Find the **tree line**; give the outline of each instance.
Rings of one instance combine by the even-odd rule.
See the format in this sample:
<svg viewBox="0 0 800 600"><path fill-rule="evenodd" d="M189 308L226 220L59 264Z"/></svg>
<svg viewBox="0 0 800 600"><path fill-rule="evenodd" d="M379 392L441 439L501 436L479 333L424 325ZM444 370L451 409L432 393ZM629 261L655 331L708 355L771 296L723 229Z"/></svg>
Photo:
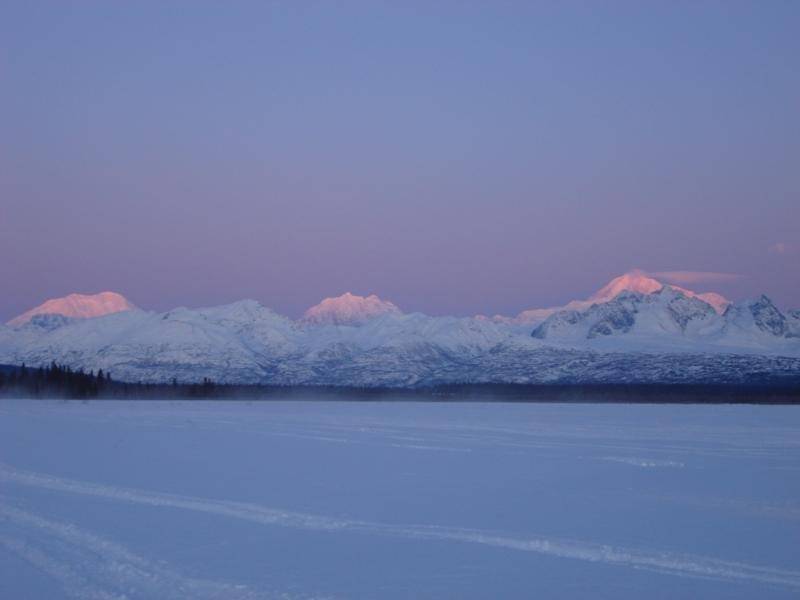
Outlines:
<svg viewBox="0 0 800 600"><path fill-rule="evenodd" d="M0 369L0 397L53 398L83 399L96 398L166 398L175 397L198 398L210 398L219 394L218 386L210 378L205 378L199 383L179 384L175 379L169 384L156 384L119 382L112 379L111 373L102 369L86 371L59 364L54 361L47 366L29 367L24 364L20 366L5 366Z"/></svg>
<svg viewBox="0 0 800 600"><path fill-rule="evenodd" d="M37 367L0 365L0 398L127 399L226 399L335 400L339 399L369 401L425 400L442 402L487 401L504 402L631 403L800 404L800 378L779 385L759 384L748 385L732 384L502 384L495 383L483 384L468 383L441 385L408 389L369 387L251 385L219 384L206 377L199 382L179 383L175 378L169 383L140 383L116 381L107 370L86 371L52 362L48 366Z"/></svg>

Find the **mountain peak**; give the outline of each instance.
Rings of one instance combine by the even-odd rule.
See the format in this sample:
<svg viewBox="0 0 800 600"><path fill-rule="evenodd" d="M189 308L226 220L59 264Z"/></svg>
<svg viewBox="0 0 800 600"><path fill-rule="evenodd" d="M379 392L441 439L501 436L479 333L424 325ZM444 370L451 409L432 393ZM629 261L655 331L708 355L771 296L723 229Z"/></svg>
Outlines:
<svg viewBox="0 0 800 600"><path fill-rule="evenodd" d="M521 324L531 325L540 323L551 315L563 310L583 311L595 304L603 304L611 301L626 292L647 295L656 293L667 287L691 298L696 298L708 304L719 314L723 314L731 302L723 296L714 292L699 293L674 285L667 285L654 278L641 269L633 269L613 279L599 290L585 300L574 300L563 306L549 308L529 309L518 314L514 321Z"/></svg>
<svg viewBox="0 0 800 600"><path fill-rule="evenodd" d="M576 309L581 309L593 303L604 303L613 299L623 292L634 292L648 295L659 292L665 287L678 291L690 298L696 298L712 306L718 314L722 314L731 302L723 296L715 292L697 293L691 290L678 286L665 284L639 269L635 269L615 278L585 301L573 301L567 306Z"/></svg>
<svg viewBox="0 0 800 600"><path fill-rule="evenodd" d="M375 294L364 297L347 292L337 297L326 298L316 305L308 309L305 313L302 320L307 323L322 325L322 324L341 325L356 325L383 314L397 314L401 312L398 307L391 302L382 300Z"/></svg>
<svg viewBox="0 0 800 600"><path fill-rule="evenodd" d="M623 292L637 292L643 294L652 294L662 289L664 284L649 276L643 270L635 269L613 279L607 284L588 299L593 303L605 302L611 300Z"/></svg>
<svg viewBox="0 0 800 600"><path fill-rule="evenodd" d="M14 327L20 326L28 322L37 315L61 315L65 317L76 319L84 319L93 318L124 311L135 310L136 306L131 303L123 296L115 292L106 291L97 294L87 295L74 293L60 298L51 299L9 321L8 324Z"/></svg>

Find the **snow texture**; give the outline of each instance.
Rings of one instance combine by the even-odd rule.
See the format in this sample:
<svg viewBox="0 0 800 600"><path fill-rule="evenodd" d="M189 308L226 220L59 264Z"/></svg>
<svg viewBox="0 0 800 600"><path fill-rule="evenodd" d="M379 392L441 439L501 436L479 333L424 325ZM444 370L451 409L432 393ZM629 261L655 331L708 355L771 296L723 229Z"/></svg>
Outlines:
<svg viewBox="0 0 800 600"><path fill-rule="evenodd" d="M0 598L234 598L560 598L795 598L800 591L800 567L796 546L800 530L800 416L793 407L456 404L311 402L2 402L0 410Z"/></svg>

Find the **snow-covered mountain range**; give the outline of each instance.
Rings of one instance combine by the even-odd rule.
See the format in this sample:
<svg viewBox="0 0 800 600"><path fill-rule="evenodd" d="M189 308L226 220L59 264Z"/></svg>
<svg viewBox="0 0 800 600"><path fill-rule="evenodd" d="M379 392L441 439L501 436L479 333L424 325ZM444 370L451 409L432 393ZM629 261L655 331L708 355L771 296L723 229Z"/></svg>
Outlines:
<svg viewBox="0 0 800 600"><path fill-rule="evenodd" d="M301 385L411 386L453 383L699 382L800 381L800 310L781 312L766 296L735 304L714 293L697 294L682 288L666 285L636 270L615 279L587 300L573 301L563 307L525 311L515 318L433 317L418 313L404 314L397 306L374 295L363 297L349 293L322 301L295 322L251 300L205 309L180 308L163 313L140 310L116 293L51 300L0 327L0 363L39 365L55 361L88 370L102 368L121 380L155 382L176 380L187 382L209 377L218 382Z"/></svg>

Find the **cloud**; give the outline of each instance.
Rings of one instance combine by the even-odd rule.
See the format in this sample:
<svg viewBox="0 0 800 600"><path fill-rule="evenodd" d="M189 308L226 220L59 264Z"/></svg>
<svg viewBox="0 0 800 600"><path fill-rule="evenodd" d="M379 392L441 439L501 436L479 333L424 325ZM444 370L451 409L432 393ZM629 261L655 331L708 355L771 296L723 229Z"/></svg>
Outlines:
<svg viewBox="0 0 800 600"><path fill-rule="evenodd" d="M771 254L782 255L792 253L794 249L794 246L788 243L784 242L777 242L769 247L768 250Z"/></svg>
<svg viewBox="0 0 800 600"><path fill-rule="evenodd" d="M698 283L722 283L740 280L743 276L739 274L718 272L692 271L664 271L662 272L651 273L654 277L659 278L671 283L688 285Z"/></svg>

